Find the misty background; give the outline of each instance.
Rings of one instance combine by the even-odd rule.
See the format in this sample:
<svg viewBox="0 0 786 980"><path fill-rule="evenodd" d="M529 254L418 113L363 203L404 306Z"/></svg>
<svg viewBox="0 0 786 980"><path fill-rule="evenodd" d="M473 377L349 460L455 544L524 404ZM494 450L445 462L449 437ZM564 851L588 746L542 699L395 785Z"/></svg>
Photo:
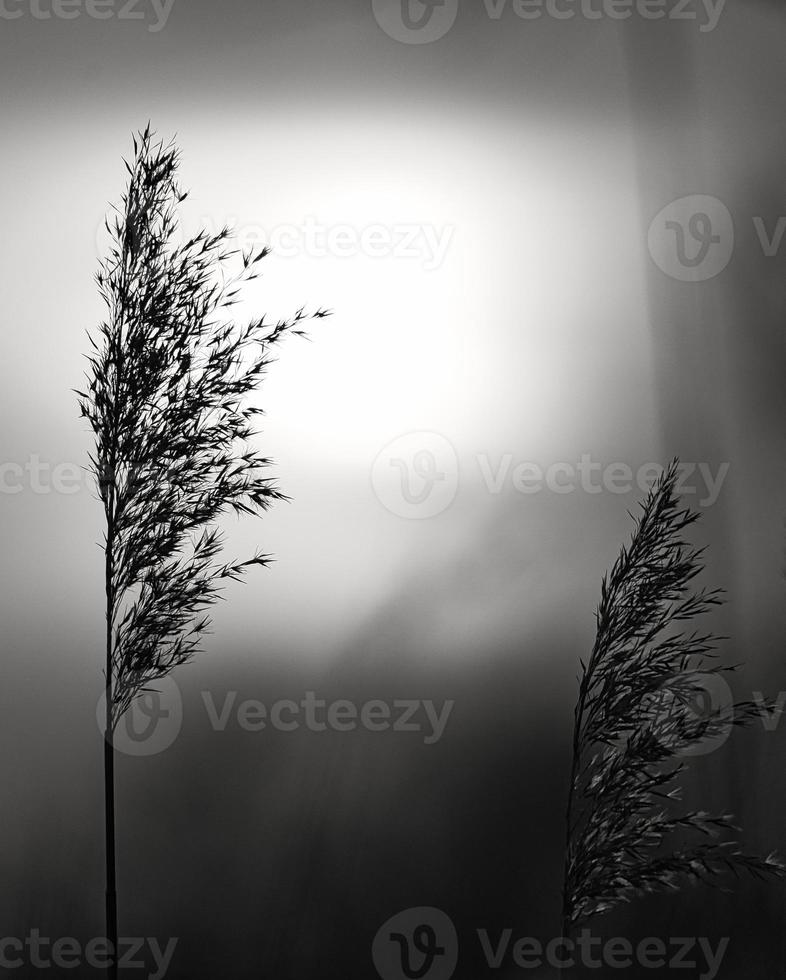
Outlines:
<svg viewBox="0 0 786 980"><path fill-rule="evenodd" d="M725 657L744 664L735 694L783 689L783 523L786 500L784 248L762 246L786 210L783 189L785 15L775 3L729 0L712 32L688 20L523 20L507 7L496 20L482 3L460 0L455 24L434 44L406 44L383 31L369 0L176 1L160 31L143 19L0 19L0 86L3 98L2 265L1 464L84 465L91 441L71 390L81 385L86 337L104 314L93 282L109 203L119 200L133 131L147 123L181 146L186 226L235 224L242 240L273 238L274 251L237 314L284 315L302 304L336 311L311 329L311 342L288 340L262 388L263 445L288 501L259 521L227 526L229 553L270 552L277 562L226 593L204 655L175 674L184 713L179 737L165 751L118 760L118 874L120 935L179 937L168 977L374 978L370 947L378 927L404 907L436 906L451 915L461 938L458 978L487 975L473 935L478 928L549 938L559 929L563 813L578 659L591 648L601 577L628 536L639 492L519 492L509 474L519 463L664 463L674 455L726 474L694 537L708 547L706 583L728 589L728 602L710 625L727 635ZM0 936L100 936L103 929L102 745L95 714L102 685L103 585L101 508L82 480L74 493L40 490L28 475L0 500L3 649ZM725 893L702 888L645 900L592 924L600 935L732 937L720 976L770 977L786 954L783 885L742 881ZM247 699L425 699L455 702L442 738L428 745L419 732L244 732L233 719L222 733L211 729L201 695ZM695 764L702 804L737 813L749 847L786 853L786 729L755 725ZM715 197L733 218L734 248L727 265L711 279L684 282L659 268L648 249L648 229L659 211L688 194ZM453 449L455 497L438 514L412 521L389 509L397 484L375 493L375 462L399 436L435 432ZM374 252L361 236L373 225L391 237ZM685 503L706 499L701 478L692 476ZM496 493L488 483L508 456L511 464Z"/></svg>

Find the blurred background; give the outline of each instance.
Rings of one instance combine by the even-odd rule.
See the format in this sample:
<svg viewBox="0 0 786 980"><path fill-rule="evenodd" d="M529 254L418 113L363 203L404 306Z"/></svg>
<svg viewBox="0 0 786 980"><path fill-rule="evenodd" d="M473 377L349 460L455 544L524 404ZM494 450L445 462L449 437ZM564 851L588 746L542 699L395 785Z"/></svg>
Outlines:
<svg viewBox="0 0 786 980"><path fill-rule="evenodd" d="M650 20L632 3L627 18L609 16L601 2L545 7L453 0L433 9L415 0L195 0L103 6L101 20L84 4L58 17L50 5L7 1L0 16L0 83L3 93L2 268L0 590L3 660L0 936L100 937L103 927L102 745L95 710L101 692L103 585L101 510L80 470L91 444L71 389L81 385L87 333L104 315L93 279L105 241L103 218L122 191L132 132L148 123L181 146L184 228L235 226L241 243L271 243L262 278L245 295L240 317L324 305L336 314L284 346L258 397L267 414L259 440L289 501L259 521L227 525L231 553L272 552L277 562L226 593L204 655L173 677L182 721L171 742L117 762L120 934L179 940L168 978L374 978L371 944L382 923L404 908L434 905L449 914L459 932L458 978L520 975L512 963L490 972L475 937L477 929L548 938L559 933L563 810L579 657L591 648L601 577L630 533L641 468L678 456L686 463L685 502L703 512L694 540L708 546L706 584L726 587L729 601L709 625L727 634L727 660L744 663L734 694L778 693L784 685L782 534L786 500L783 163L785 14L776 3L732 0ZM770 978L786 954L783 885L737 881L728 893L699 889L642 901L593 923L599 935L731 937L720 977ZM786 728L756 724L697 761L690 792L739 816L749 848L786 852ZM454 701L442 738L427 745L421 732L245 731L235 714L216 732L204 701L302 699L308 690L325 699ZM591 480L576 476L582 460L595 466Z"/></svg>

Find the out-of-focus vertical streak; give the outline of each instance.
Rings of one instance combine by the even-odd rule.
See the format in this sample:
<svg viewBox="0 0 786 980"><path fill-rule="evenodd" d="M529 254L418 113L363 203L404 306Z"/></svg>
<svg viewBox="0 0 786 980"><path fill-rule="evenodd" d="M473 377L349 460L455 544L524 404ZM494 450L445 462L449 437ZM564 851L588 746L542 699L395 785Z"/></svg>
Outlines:
<svg viewBox="0 0 786 980"><path fill-rule="evenodd" d="M671 202L688 195L713 193L714 185L708 187L707 130L713 124L701 99L697 79L696 29L693 22L677 20L648 21L634 17L624 22L624 42L627 65L632 130L636 145L641 221L641 246L647 266L647 288L655 381L659 409L663 456L678 456L687 463L707 463L714 468L732 458L730 414L735 408L724 395L730 390L729 343L723 332L724 276L697 282L683 282L666 275L648 255L647 232L654 217ZM710 548L706 559L714 585L730 586L734 574L733 521L728 490L714 505L703 510L701 532ZM686 497L686 502L695 506L696 498ZM707 35L700 35L702 43L708 43Z"/></svg>
<svg viewBox="0 0 786 980"><path fill-rule="evenodd" d="M697 83L695 24L678 20L648 21L633 17L624 22L623 40L627 64L632 133L635 139L641 219L641 247L646 263L653 366L659 409L663 457L677 456L689 463L706 463L716 472L719 465L731 459L730 414L734 408L723 395L730 388L728 342L723 333L723 276L687 283L666 275L651 259L647 249L647 231L654 217L671 202L690 195L713 193L707 185L707 119ZM714 505L703 510L701 534L710 546L707 561L715 585L729 586L734 572L732 521L728 489ZM695 506L696 498L687 497L686 502Z"/></svg>
<svg viewBox="0 0 786 980"><path fill-rule="evenodd" d="M717 457L724 443L724 432L719 430L717 389L724 379L723 357L716 357L718 341L714 312L718 293L712 282L684 283L668 278L646 255L646 233L652 219L665 205L683 196L704 192L703 139L693 48L693 23L669 19L649 21L633 16L623 23L623 38L627 68L632 127L635 139L642 223L642 246L648 265L649 311L664 450L666 454L678 453L685 459L698 460Z"/></svg>
<svg viewBox="0 0 786 980"><path fill-rule="evenodd" d="M729 414L734 408L723 395L729 390L728 342L723 333L723 276L699 282L683 282L666 275L651 259L647 249L647 232L654 217L671 202L693 194L712 194L713 187L707 187L707 120L697 81L698 43L709 43L706 34L697 42L694 22L668 19L649 21L633 17L624 22L623 37L627 67L632 130L636 146L641 222L641 248L646 264L653 368L659 409L663 457L679 456L685 462L709 464L716 473L719 465L731 459ZM702 534L710 546L707 561L714 585L730 586L734 574L733 533L728 489L713 506L702 511ZM685 502L695 505L697 499L688 497Z"/></svg>

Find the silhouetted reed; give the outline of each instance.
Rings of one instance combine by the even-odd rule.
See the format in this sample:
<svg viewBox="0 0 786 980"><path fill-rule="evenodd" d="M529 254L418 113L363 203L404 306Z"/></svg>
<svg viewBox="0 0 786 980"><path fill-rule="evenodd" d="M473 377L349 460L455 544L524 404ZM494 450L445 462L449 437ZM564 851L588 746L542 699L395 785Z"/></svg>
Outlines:
<svg viewBox="0 0 786 980"><path fill-rule="evenodd" d="M268 366L272 349L289 332L298 333L307 316L301 308L292 318L268 325L264 316L241 325L231 315L243 285L256 278L267 248L247 252L232 250L227 227L213 236L204 231L179 244L178 207L186 196L175 183L180 156L175 146L156 140L149 126L134 139L134 160L126 165L129 180L116 214L106 225L112 243L96 277L108 313L92 342L86 390L78 393L82 415L88 419L96 440L90 460L105 511L106 691L105 769L108 939L117 946L114 808L114 735L119 719L137 697L197 652L209 622L207 612L228 580L240 579L251 566L264 566L269 559L260 553L241 561L224 562L217 521L226 513L259 514L282 496L267 472L271 461L250 446L259 407L248 404Z"/></svg>
<svg viewBox="0 0 786 980"><path fill-rule="evenodd" d="M733 835L737 829L730 814L680 808L682 759L705 740L722 737L731 725L745 725L760 714L763 705L743 700L729 711L721 704L697 713L696 702L705 696L706 678L737 669L714 662L717 635L683 631L683 625L722 602L720 590L692 589L692 583L702 570L701 551L683 541L683 533L699 515L679 507L675 490L678 468L675 460L646 496L629 545L622 550L602 585L595 642L587 664L582 659L579 692L575 713L572 769L566 817L566 853L563 884L563 935L580 922L649 891L676 890L691 880L715 883L722 873L743 868L757 876L784 876L786 868L773 853L764 859L744 852Z"/></svg>

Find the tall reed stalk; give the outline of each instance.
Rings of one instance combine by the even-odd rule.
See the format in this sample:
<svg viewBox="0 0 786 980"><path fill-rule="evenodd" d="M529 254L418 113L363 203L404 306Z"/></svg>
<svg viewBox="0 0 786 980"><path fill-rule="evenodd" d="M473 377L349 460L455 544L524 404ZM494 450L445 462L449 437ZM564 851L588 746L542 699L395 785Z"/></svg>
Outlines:
<svg viewBox="0 0 786 980"><path fill-rule="evenodd" d="M687 882L713 882L724 872L743 868L757 876L784 877L786 869L774 853L764 858L744 852L732 835L738 830L730 814L679 808L685 757L707 740L722 739L730 725L746 725L767 706L743 700L728 710L721 704L697 713L695 704L705 698L708 678L737 669L714 662L717 636L681 628L723 601L719 590L693 589L692 584L702 570L701 551L686 544L682 533L696 521L699 514L679 507L675 488L679 464L674 461L646 496L629 545L623 547L609 574L603 578L594 646L586 663L582 660L574 722L571 772L565 819L565 860L563 878L562 934L567 937L577 924L647 892L678 889Z"/></svg>
<svg viewBox="0 0 786 980"><path fill-rule="evenodd" d="M149 126L134 138L134 154L120 206L106 224L111 244L96 278L107 313L91 343L86 390L77 392L82 416L89 420L96 441L90 460L104 510L106 625L104 665L106 710L104 735L107 935L113 949L110 977L117 977L117 901L115 843L115 738L118 722L134 701L177 666L188 662L199 649L210 620L206 614L228 580L240 580L251 565L266 566L268 558L260 553L247 560L222 563L218 520L227 513L259 515L282 495L266 473L271 461L252 448L253 420L262 410L250 402L270 362L271 349L290 331L302 335L303 308L290 318L268 326L264 316L241 325L230 316L243 285L256 278L267 248L247 252L230 249L228 228L210 236L205 230L179 244L178 208L186 196L176 184L179 150L156 139Z"/></svg>

